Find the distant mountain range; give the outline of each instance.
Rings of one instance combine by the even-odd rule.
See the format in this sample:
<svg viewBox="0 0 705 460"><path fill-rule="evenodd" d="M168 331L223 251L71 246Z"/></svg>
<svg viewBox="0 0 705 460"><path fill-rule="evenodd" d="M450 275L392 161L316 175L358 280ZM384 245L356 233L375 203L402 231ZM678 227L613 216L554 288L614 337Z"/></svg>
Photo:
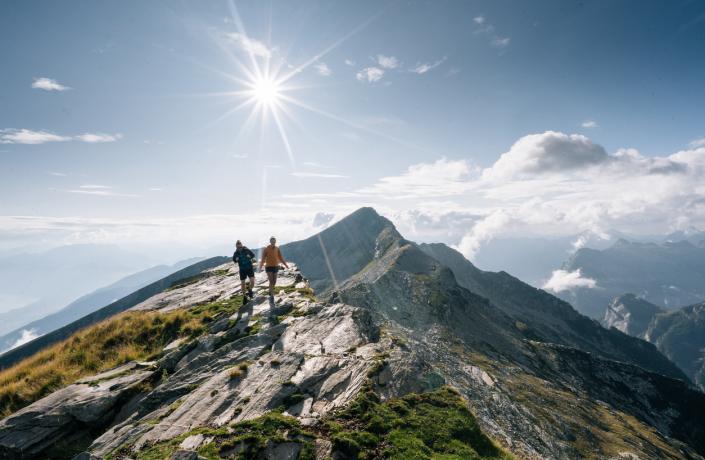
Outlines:
<svg viewBox="0 0 705 460"><path fill-rule="evenodd" d="M553 271L560 268L570 256L582 247L597 250L605 250L621 239L638 243L651 243L659 245L686 241L696 246L705 247L705 233L693 228L687 230L674 232L664 235L636 235L619 232L614 230L599 234L589 231L566 237L544 237L534 236L498 237L483 244L472 259L474 264L483 270L496 271L505 271L534 286L540 287L550 278Z"/></svg>
<svg viewBox="0 0 705 460"><path fill-rule="evenodd" d="M130 275L118 281L79 298L63 308L40 319L22 325L17 329L6 334L0 336L0 353L27 342L31 339L45 334L65 325L115 301L147 285L195 263L203 258L194 258L179 262L173 265L160 265Z"/></svg>
<svg viewBox="0 0 705 460"><path fill-rule="evenodd" d="M46 251L33 253L17 253L0 257L0 334L5 334L23 325L57 311L79 297L121 279L126 276L160 263L159 259L153 257L149 254L126 250L115 245L91 244L76 244L54 248Z"/></svg>
<svg viewBox="0 0 705 460"><path fill-rule="evenodd" d="M614 299L606 310L602 323L608 328L612 327L635 337L641 338L655 344L660 351L675 363L698 385L705 391L705 302L692 305L670 311L639 298L632 294L625 294Z"/></svg>
<svg viewBox="0 0 705 460"><path fill-rule="evenodd" d="M147 299L169 288L179 281L192 276L197 275L205 270L224 263L230 258L221 256L209 258L187 266L165 277L151 283L111 303L65 325L5 352L0 355L0 369L6 368L46 347L69 337L79 330L122 312Z"/></svg>
<svg viewBox="0 0 705 460"><path fill-rule="evenodd" d="M621 239L609 248L601 250L583 248L577 251L563 266L563 270L570 272L579 272L581 278L594 280L594 287L578 287L560 292L558 296L569 302L579 311L593 318L602 318L605 309L613 298L624 293L633 293L639 297L652 303L670 309L674 309L705 300L705 244L700 243L696 245L687 240L657 244L633 242Z"/></svg>

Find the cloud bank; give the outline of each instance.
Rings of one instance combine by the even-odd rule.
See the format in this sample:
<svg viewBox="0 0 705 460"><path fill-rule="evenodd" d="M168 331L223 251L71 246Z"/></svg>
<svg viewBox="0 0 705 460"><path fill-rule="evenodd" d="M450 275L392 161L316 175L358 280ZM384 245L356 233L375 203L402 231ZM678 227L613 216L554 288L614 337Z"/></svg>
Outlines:
<svg viewBox="0 0 705 460"><path fill-rule="evenodd" d="M382 178L373 185L356 190L356 195L370 201L383 203L389 210L407 220L409 227L420 235L425 231L422 225L443 220L452 228L460 228L447 221L464 221L465 231L444 236L457 242L456 247L466 256L472 259L482 245L497 236L556 236L577 235L587 231L597 235L605 235L609 229L633 234L664 233L691 226L700 227L705 226L705 146L680 151L669 155L648 157L634 149L624 148L611 153L584 135L547 131L521 137L491 165L483 169L463 159L455 160L442 159L435 162L412 165L402 174Z"/></svg>

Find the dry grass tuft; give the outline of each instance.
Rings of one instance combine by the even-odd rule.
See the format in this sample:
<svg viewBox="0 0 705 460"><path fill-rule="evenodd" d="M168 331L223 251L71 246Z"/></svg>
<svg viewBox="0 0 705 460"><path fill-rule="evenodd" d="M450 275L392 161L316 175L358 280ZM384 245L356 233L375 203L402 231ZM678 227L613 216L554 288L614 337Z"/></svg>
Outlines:
<svg viewBox="0 0 705 460"><path fill-rule="evenodd" d="M64 341L45 349L7 369L0 372L0 416L5 417L58 389L68 385L83 377L101 372L134 360L144 360L161 352L164 346L179 337L194 336L202 332L201 318L182 310L162 314L154 312L126 312L84 329Z"/></svg>

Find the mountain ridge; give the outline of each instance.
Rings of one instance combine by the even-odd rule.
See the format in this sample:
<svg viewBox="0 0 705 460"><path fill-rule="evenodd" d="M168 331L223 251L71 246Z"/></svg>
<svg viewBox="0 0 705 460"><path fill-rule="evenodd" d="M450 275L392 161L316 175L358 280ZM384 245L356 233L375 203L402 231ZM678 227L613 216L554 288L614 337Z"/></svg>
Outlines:
<svg viewBox="0 0 705 460"><path fill-rule="evenodd" d="M236 266L226 260L167 290L162 289L132 305L126 315L185 315L203 326L184 332L147 361L131 361L118 368L65 385L0 422L0 451L10 456L27 451L39 456L51 445L84 436L74 447L84 451L83 458L142 458L160 451L166 459L181 448L183 455L226 456L244 452L262 458L283 458L266 453L282 448L298 459L309 441L322 449L320 458L354 458L390 428L373 417L374 400L389 401L450 386L466 401L482 431L516 456L530 458L617 458L623 454L646 458L704 458L705 395L690 384L680 370L649 344L616 331L610 332L574 311L569 305L506 274L480 271L467 261L451 267L426 252L434 250L439 258L455 256L450 248L418 245L403 238L389 221L367 207L310 239L281 246L285 257L300 265L281 272L281 286L271 302L259 294L266 289L264 274L257 273L256 299L242 306ZM270 443L260 443L264 421L278 411L315 430L298 439L281 433ZM352 411L368 418L351 431L342 432L336 415ZM319 298L313 297L306 276L322 290ZM473 290L461 285L464 270L470 274L465 281ZM417 451L431 448L422 440ZM250 437L239 437L246 426ZM64 343L71 353L72 339Z"/></svg>

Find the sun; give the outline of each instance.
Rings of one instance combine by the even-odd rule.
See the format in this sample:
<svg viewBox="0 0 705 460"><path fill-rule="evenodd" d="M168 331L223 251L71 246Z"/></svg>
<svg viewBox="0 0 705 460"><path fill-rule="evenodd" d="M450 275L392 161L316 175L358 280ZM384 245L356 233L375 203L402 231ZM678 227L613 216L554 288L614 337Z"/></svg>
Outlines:
<svg viewBox="0 0 705 460"><path fill-rule="evenodd" d="M215 41L231 60L238 70L236 73L205 67L225 77L239 86L236 90L208 93L213 96L235 98L235 104L214 120L211 124L220 122L242 109L248 109L250 113L241 125L238 136L259 121L261 135L271 120L278 133L291 164L295 168L295 156L287 134L286 121L290 119L296 122L292 108L303 109L357 129L388 137L385 133L378 133L366 127L305 103L293 94L300 90L316 86L296 84L293 80L309 67L314 65L345 41L362 30L382 13L380 12L366 20L350 32L298 65L292 65L287 56L280 54L279 48L260 41L248 35L234 1L230 0L229 4L232 15L232 22L236 28L236 32L228 35L229 39L225 42ZM239 53L232 53L233 44L237 45Z"/></svg>
<svg viewBox="0 0 705 460"><path fill-rule="evenodd" d="M280 101L283 89L281 85L274 79L270 77L260 77L251 83L251 97L256 102L267 107L271 107L275 105Z"/></svg>

